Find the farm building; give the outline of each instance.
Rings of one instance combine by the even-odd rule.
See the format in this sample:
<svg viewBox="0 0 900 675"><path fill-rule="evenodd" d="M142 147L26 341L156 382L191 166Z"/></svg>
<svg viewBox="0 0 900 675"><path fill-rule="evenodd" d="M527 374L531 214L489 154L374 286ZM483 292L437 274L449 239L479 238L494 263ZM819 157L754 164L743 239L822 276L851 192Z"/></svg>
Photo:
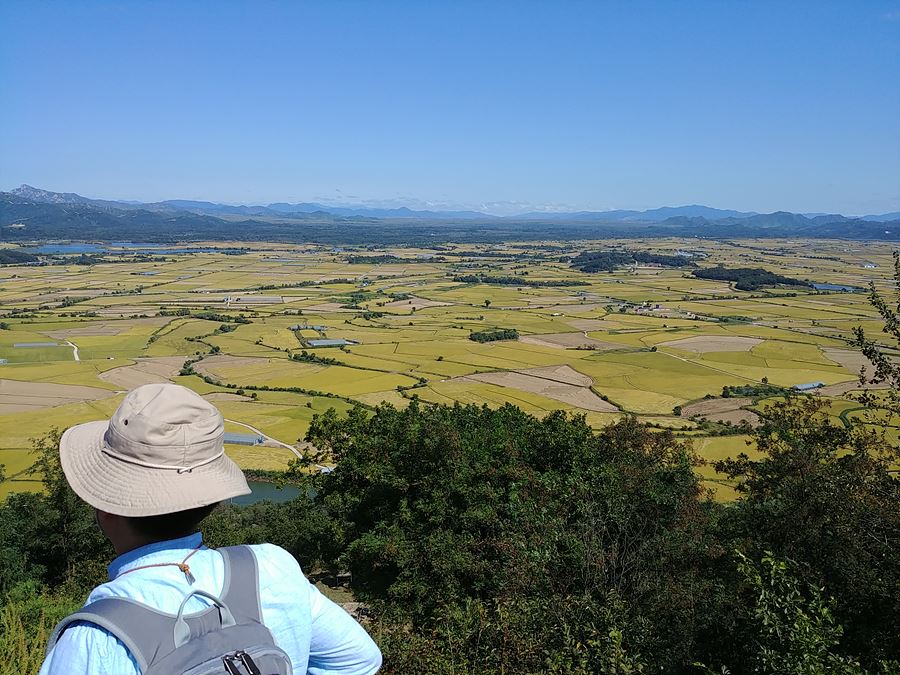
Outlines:
<svg viewBox="0 0 900 675"><path fill-rule="evenodd" d="M356 344L354 341L343 339L315 339L306 341L310 347L339 347Z"/></svg>
<svg viewBox="0 0 900 675"><path fill-rule="evenodd" d="M824 386L824 382L813 382L809 383L799 384L793 386L792 388L797 391L809 391L813 390L818 389Z"/></svg>
<svg viewBox="0 0 900 675"><path fill-rule="evenodd" d="M265 437L258 434L249 434L226 432L224 435L224 442L228 444L232 444L250 446L260 445L265 441Z"/></svg>

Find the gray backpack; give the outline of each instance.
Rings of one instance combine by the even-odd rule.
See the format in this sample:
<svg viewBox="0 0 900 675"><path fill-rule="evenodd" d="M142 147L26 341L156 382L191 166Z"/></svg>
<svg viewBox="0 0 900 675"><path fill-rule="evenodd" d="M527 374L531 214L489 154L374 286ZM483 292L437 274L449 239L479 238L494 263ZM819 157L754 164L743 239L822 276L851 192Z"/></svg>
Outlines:
<svg viewBox="0 0 900 675"><path fill-rule="evenodd" d="M187 594L176 615L165 613L133 600L122 598L105 598L95 601L61 621L54 630L49 641L48 652L54 646L64 630L74 622L81 621L92 623L108 631L122 642L137 662L142 675L293 675L290 657L276 645L270 632L262 623L258 587L258 571L255 556L248 547L239 546L219 549L224 557L225 579L221 599L198 589ZM184 616L185 604L194 595L207 597L214 605L196 614Z"/></svg>

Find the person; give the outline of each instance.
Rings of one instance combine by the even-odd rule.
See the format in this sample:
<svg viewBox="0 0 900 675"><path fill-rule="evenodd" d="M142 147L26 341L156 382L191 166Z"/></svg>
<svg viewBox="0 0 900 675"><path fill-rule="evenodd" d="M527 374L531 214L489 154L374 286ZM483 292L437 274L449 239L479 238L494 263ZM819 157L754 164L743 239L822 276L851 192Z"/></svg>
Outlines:
<svg viewBox="0 0 900 675"><path fill-rule="evenodd" d="M77 495L95 509L97 522L118 555L108 567L109 581L92 590L86 604L105 598L125 598L174 616L191 590L220 596L226 575L223 553L203 545L198 525L222 501L251 493L242 471L224 453L224 419L216 408L200 396L178 384L146 384L128 393L110 420L85 423L66 430L60 441L60 461L67 481ZM259 615L278 647L289 656L294 673L331 674L369 674L379 671L382 654L361 625L309 583L291 554L273 544L248 546L256 560ZM140 660L111 632L89 621L74 621L51 644L39 675L136 675L141 673ZM194 614L211 606L201 594L187 598L186 611Z"/></svg>

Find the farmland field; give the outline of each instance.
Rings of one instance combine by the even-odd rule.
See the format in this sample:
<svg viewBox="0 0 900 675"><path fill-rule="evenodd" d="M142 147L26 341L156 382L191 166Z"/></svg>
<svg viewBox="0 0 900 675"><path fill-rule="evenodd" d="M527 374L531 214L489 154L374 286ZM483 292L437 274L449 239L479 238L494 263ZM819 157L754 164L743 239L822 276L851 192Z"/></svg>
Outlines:
<svg viewBox="0 0 900 675"><path fill-rule="evenodd" d="M0 494L38 487L28 474L30 440L50 430L109 415L128 389L150 382L176 381L209 398L223 411L232 432L254 427L272 439L263 446L227 448L244 468L284 468L297 452L313 416L331 407L406 405L413 396L430 403L513 404L536 416L558 409L582 415L597 428L627 413L692 440L700 456L711 461L747 450L745 431L764 420L769 399L797 385L818 384L817 395L829 398L836 419L848 424L859 415L852 397L864 359L847 344L855 326L878 334L877 316L863 292L817 291L806 285L739 291L727 282L693 277L690 268L624 267L614 272L584 273L569 266L569 259L581 251L623 248L669 254L686 250L698 266L758 267L813 283L889 289L890 247L880 243L819 241L814 250L797 240L670 240L447 246L434 250L397 248L335 249L329 247L256 244L213 244L204 253L176 251L140 260L119 251L85 266L62 254L33 266L5 266L0 275L0 460L11 479L0 485ZM730 498L733 489L708 464L698 469L721 498ZM751 388L769 386L766 396L742 395L722 399L723 387ZM317 346L317 340L337 341L333 347ZM502 339L469 339L494 333Z"/></svg>

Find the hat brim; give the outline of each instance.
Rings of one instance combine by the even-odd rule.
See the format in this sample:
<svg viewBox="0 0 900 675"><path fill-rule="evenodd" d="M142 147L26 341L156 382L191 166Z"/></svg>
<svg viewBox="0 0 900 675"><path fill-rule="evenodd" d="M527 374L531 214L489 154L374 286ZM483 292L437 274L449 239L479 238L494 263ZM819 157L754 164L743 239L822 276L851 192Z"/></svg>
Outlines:
<svg viewBox="0 0 900 675"><path fill-rule="evenodd" d="M200 507L251 493L245 477L239 467L224 454L211 462L183 473L170 469L153 469L115 458L104 452L104 436L109 423L105 421L95 421L71 427L63 434L60 444L60 459L62 468L69 484L77 495L90 505L105 512L130 517L142 517L166 514Z"/></svg>

